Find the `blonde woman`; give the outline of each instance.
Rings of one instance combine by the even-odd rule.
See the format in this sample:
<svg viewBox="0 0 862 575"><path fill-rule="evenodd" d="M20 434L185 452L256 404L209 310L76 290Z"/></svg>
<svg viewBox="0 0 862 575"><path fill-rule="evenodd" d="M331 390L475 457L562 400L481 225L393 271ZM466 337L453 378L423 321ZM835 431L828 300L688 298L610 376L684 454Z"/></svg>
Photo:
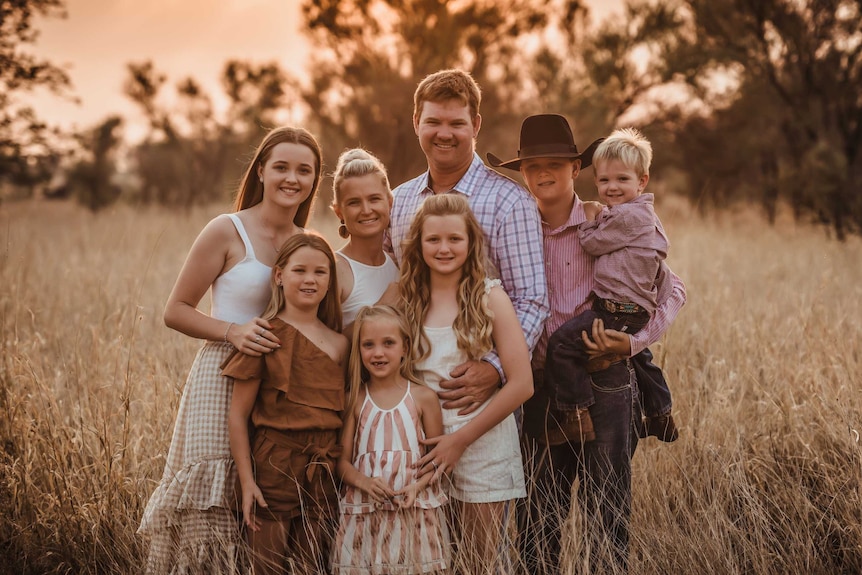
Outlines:
<svg viewBox="0 0 862 575"><path fill-rule="evenodd" d="M356 314L364 306L377 303L398 279L398 268L390 256L383 249L384 236L390 221L390 212L393 200L385 167L379 159L363 149L357 148L344 152L339 158L333 178L334 198L332 208L341 222L338 235L349 240L337 253L338 276L345 333L349 337Z"/></svg>

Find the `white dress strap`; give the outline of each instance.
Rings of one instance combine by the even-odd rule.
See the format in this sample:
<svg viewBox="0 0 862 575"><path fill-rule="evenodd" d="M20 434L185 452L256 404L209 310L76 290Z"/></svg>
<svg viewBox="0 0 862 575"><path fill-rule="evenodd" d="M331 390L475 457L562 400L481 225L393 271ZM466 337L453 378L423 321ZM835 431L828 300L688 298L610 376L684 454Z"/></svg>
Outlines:
<svg viewBox="0 0 862 575"><path fill-rule="evenodd" d="M242 222L238 215L235 213L228 214L228 215L238 232L244 244L246 251L246 257L243 259L257 259L253 247Z"/></svg>
<svg viewBox="0 0 862 575"><path fill-rule="evenodd" d="M502 287L502 280L498 279L485 278L485 294L488 295L493 287Z"/></svg>

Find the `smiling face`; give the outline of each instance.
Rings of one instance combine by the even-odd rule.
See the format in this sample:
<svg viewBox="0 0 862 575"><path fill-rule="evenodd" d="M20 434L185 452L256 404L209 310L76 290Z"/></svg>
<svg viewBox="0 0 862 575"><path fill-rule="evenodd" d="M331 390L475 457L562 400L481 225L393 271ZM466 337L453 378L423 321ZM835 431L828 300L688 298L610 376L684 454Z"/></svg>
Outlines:
<svg viewBox="0 0 862 575"><path fill-rule="evenodd" d="M602 159L594 162L595 180L600 200L607 206L613 206L626 203L636 198L644 191L649 179L649 175L645 174L639 177L634 168L626 166L620 159Z"/></svg>
<svg viewBox="0 0 862 575"><path fill-rule="evenodd" d="M316 179L316 158L311 149L304 145L295 143L283 142L273 147L271 154L265 163L258 167L258 176L263 184L263 194L264 200L274 202L280 206L287 208L294 207L298 208L300 204L310 196Z"/></svg>
<svg viewBox="0 0 862 575"><path fill-rule="evenodd" d="M580 171L580 160L572 160L564 158L535 158L522 160L520 170L527 186L539 203L555 203L562 199L571 198L574 192L574 181Z"/></svg>
<svg viewBox="0 0 862 575"><path fill-rule="evenodd" d="M425 101L422 105L420 116L414 116L414 129L430 168L434 171L449 172L467 168L472 161L474 149L474 139L478 134L482 118L478 114L471 116L469 105L457 99L450 99L442 102Z"/></svg>
<svg viewBox="0 0 862 575"><path fill-rule="evenodd" d="M362 176L345 178L340 187L340 200L334 207L336 215L343 220L348 232L355 237L372 237L382 234L389 225L390 211L392 204L392 198L383 184L379 175L374 173Z"/></svg>
<svg viewBox="0 0 862 575"><path fill-rule="evenodd" d="M421 236L422 257L432 274L448 275L455 273L460 274L468 256L469 248L469 238L467 226L463 216L457 215L443 215L441 216L428 216L423 224Z"/></svg>
<svg viewBox="0 0 862 575"><path fill-rule="evenodd" d="M326 295L330 284L331 264L326 254L314 248L308 246L304 246L297 249L289 257L283 268L277 268L275 273L276 284L281 284L285 302L289 305L302 309L317 307Z"/></svg>
<svg viewBox="0 0 862 575"><path fill-rule="evenodd" d="M372 379L387 379L397 375L405 354L404 339L397 321L389 318L379 317L362 322L359 334L359 347L362 363Z"/></svg>

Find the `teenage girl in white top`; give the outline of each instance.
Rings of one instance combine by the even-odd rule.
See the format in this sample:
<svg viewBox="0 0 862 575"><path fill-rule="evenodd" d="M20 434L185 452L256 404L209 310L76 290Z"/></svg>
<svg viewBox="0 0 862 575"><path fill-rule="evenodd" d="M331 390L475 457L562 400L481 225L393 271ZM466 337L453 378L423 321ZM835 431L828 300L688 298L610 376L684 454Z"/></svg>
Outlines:
<svg viewBox="0 0 862 575"><path fill-rule="evenodd" d="M333 180L334 199L332 209L340 220L339 235L350 240L337 252L337 268L343 317L344 333L349 336L357 313L364 306L379 302L389 287L394 304L395 283L398 279L398 269L391 257L383 250L384 234L389 225L389 215L393 200L385 168L378 158L359 147L345 152L339 157Z"/></svg>
<svg viewBox="0 0 862 575"><path fill-rule="evenodd" d="M271 324L260 317L270 296L269 278L279 247L306 224L321 176L321 148L312 135L302 128L285 127L272 130L260 144L242 179L234 205L235 214L221 215L209 222L194 242L167 302L164 315L166 325L188 336L206 340L194 363L183 392L163 476L144 513L139 532L152 539L146 569L147 573L192 572L227 572L235 569L240 532L230 507L236 475L230 453L227 420L233 386L232 379L221 376L219 366L235 347L246 354L259 356L278 348L280 341L270 330ZM212 285L212 314L206 314L196 307Z"/></svg>

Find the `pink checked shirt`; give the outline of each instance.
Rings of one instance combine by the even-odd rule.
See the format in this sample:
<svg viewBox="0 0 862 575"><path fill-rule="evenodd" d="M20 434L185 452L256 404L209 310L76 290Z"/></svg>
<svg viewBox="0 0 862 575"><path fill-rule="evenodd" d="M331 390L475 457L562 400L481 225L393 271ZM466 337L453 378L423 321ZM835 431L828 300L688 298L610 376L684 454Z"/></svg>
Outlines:
<svg viewBox="0 0 862 575"><path fill-rule="evenodd" d="M594 287L595 260L583 251L578 236L578 226L586 220L583 203L575 194L575 202L568 221L557 229L551 229L546 222L542 221L545 267L551 312L533 355L533 368L543 368L549 336L569 319L589 309L588 298ZM631 352L635 355L660 339L680 311L686 300L685 286L680 278L671 272L671 292L666 300L657 302L658 306L647 326L631 337Z"/></svg>

